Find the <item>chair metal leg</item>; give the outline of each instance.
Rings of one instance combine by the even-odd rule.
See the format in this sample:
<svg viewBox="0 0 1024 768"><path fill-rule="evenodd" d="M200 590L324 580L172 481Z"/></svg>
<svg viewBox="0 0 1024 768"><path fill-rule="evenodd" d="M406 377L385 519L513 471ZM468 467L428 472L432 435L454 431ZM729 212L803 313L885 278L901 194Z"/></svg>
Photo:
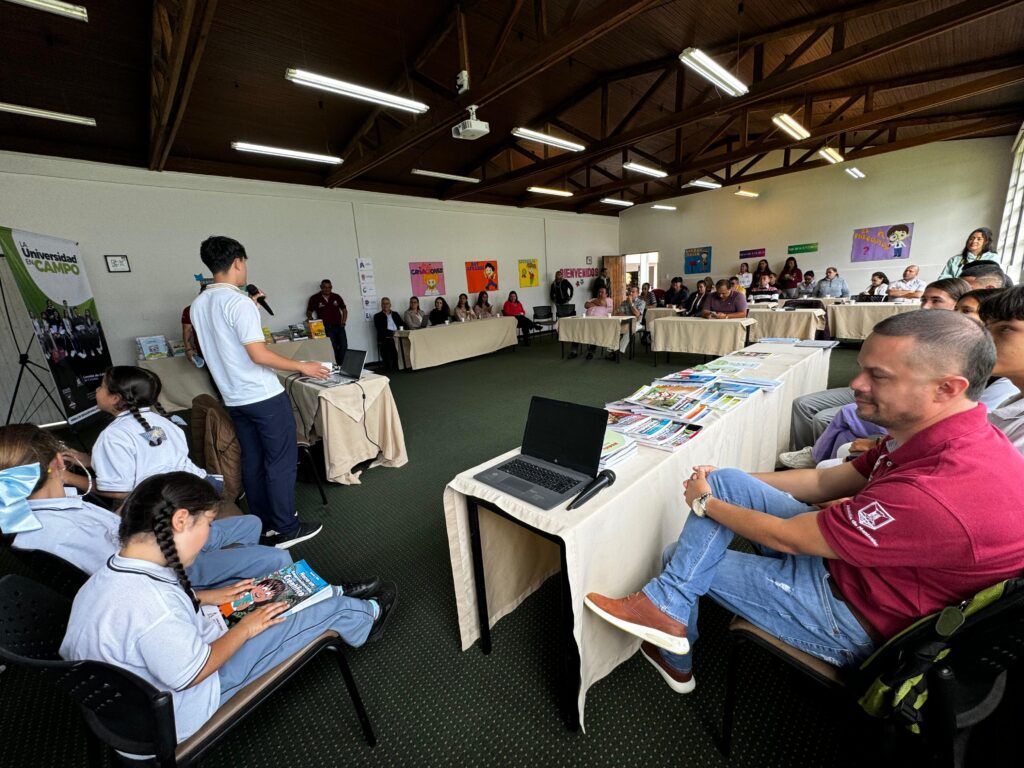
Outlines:
<svg viewBox="0 0 1024 768"><path fill-rule="evenodd" d="M344 649L339 645L335 647L337 660L346 686L361 725L366 742L372 749L376 744L376 738L369 718L364 706L349 665L347 661Z"/></svg>

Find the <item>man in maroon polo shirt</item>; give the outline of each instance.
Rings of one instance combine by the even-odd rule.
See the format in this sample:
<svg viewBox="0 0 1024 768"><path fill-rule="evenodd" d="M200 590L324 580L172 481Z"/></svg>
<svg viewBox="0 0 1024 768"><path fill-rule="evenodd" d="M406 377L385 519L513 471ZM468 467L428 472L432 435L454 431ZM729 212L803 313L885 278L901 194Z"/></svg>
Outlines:
<svg viewBox="0 0 1024 768"><path fill-rule="evenodd" d="M347 348L347 336L345 327L347 322L348 312L346 305L342 297L332 292L332 282L328 279L323 279L320 284L320 292L311 296L307 303L306 316L308 320L312 320L315 314L317 319L323 320L326 333L332 344L338 366L342 364Z"/></svg>
<svg viewBox="0 0 1024 768"><path fill-rule="evenodd" d="M986 409L977 402L995 363L995 348L987 331L960 314L916 311L891 317L876 325L857 358L862 370L852 382L859 417L887 428L884 442L855 460L836 467L748 475L737 470L696 467L685 485L685 499L691 510L677 544L665 551L663 572L640 591L618 600L590 592L584 602L609 623L642 639L641 652L675 691L685 694L694 688L690 649L696 639L698 598L705 594L783 641L836 665L855 664L870 654L876 645L923 616L970 597L984 587L1024 572L1024 486L1005 479L1024 476L1024 458L986 418ZM755 555L727 550L734 533L748 538L759 552Z"/></svg>
<svg viewBox="0 0 1024 768"><path fill-rule="evenodd" d="M716 282L716 291L706 299L701 316L706 319L724 319L743 318L747 316L748 306L747 300L740 292L733 289L728 280L723 279Z"/></svg>

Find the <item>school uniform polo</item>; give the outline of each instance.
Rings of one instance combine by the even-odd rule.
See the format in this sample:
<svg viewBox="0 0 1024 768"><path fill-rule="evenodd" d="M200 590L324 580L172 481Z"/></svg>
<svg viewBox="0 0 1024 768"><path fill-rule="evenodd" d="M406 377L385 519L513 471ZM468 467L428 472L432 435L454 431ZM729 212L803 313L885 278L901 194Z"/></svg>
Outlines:
<svg viewBox="0 0 1024 768"><path fill-rule="evenodd" d="M144 426L129 412L122 412L99 435L92 449L92 462L96 475L97 490L121 493L131 492L142 480L155 475L175 471L185 471L202 478L207 477L207 472L193 463L189 458L186 438L182 429L167 418L149 408L141 408L140 413L152 428L162 430L164 438L160 445L151 445Z"/></svg>
<svg viewBox="0 0 1024 768"><path fill-rule="evenodd" d="M83 586L75 597L60 654L65 660L92 660L110 663L137 675L158 689L171 692L178 741L184 740L198 730L218 708L220 700L220 681L216 673L194 686L189 687L205 666L211 653L210 645L227 631L215 618L195 611L189 597L179 584L172 568L115 554Z"/></svg>
<svg viewBox="0 0 1024 768"><path fill-rule="evenodd" d="M988 420L1006 436L1019 452L1024 453L1024 396L1018 393L1003 401L996 407L988 412Z"/></svg>
<svg viewBox="0 0 1024 768"><path fill-rule="evenodd" d="M57 556L88 574L94 574L119 547L118 531L121 517L110 511L85 501L81 496L74 495L60 498L29 499L28 503L42 527L36 530L17 534L12 544L13 549L38 550Z"/></svg>
<svg viewBox="0 0 1024 768"><path fill-rule="evenodd" d="M921 431L899 446L891 438L852 462L853 467L869 481L854 497L823 510L816 519L822 534L839 559L826 560L826 566L844 598L884 637L890 637L921 617L968 598L981 589L1024 572L1024 485L1013 480L1024 476L1024 459L1010 441L986 419L986 408L980 404L970 410L945 419Z"/></svg>

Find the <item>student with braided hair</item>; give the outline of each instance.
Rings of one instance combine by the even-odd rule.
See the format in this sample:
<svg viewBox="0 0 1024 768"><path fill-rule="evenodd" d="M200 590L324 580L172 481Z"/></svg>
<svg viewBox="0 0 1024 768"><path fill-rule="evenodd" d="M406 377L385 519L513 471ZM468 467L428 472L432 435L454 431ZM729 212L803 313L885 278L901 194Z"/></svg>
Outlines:
<svg viewBox="0 0 1024 768"><path fill-rule="evenodd" d="M211 591L193 590L186 569L198 555L208 538L217 498L209 485L190 473L176 472L145 479L124 502L120 529L121 549L77 592L60 652L63 659L102 661L125 669L172 695L178 742L188 738L239 690L297 652L322 633L332 629L353 648L380 638L395 601L394 585L385 584L365 600L336 595L283 618L287 604L274 603L258 607L227 630L216 606L240 596L253 584L249 582Z"/></svg>

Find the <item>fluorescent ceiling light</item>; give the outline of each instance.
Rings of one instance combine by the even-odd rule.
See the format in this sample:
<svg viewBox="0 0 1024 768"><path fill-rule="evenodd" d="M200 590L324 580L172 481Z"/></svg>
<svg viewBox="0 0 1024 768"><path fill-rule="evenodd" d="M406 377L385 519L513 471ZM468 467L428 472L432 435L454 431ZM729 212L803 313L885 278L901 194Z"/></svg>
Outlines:
<svg viewBox="0 0 1024 768"><path fill-rule="evenodd" d="M600 202L613 205L624 207L630 207L634 205L634 203L630 201L621 199L609 198L602 198Z"/></svg>
<svg viewBox="0 0 1024 768"><path fill-rule="evenodd" d="M866 175L856 167L845 168L845 172L853 178L856 179L863 179Z"/></svg>
<svg viewBox="0 0 1024 768"><path fill-rule="evenodd" d="M731 96L739 96L748 93L748 87L699 49L692 47L683 51L678 57L682 63L708 80Z"/></svg>
<svg viewBox="0 0 1024 768"><path fill-rule="evenodd" d="M235 141L231 143L232 148L241 151L263 154L336 165L341 163L342 159L338 157L301 151L267 146L245 142Z"/></svg>
<svg viewBox="0 0 1024 768"><path fill-rule="evenodd" d="M824 147L818 151L818 155L830 163L834 164L839 163L844 161L844 158L838 151L831 147Z"/></svg>
<svg viewBox="0 0 1024 768"><path fill-rule="evenodd" d="M747 190L740 188L734 194L737 196L749 198L755 198L759 197L759 193Z"/></svg>
<svg viewBox="0 0 1024 768"><path fill-rule="evenodd" d="M415 175L439 178L470 183L479 183L480 179L473 177L459 175L422 169L412 169L410 173Z"/></svg>
<svg viewBox="0 0 1024 768"><path fill-rule="evenodd" d="M586 149L585 145L522 127L516 127L510 132L516 137L541 143L569 151L577 152Z"/></svg>
<svg viewBox="0 0 1024 768"><path fill-rule="evenodd" d="M535 186L530 186L527 191L534 193L563 197L572 197L574 193L564 190L557 189Z"/></svg>
<svg viewBox="0 0 1024 768"><path fill-rule="evenodd" d="M93 127L97 125L96 120L92 118L40 109L7 103L0 102L0 112L6 112L25 116L41 118L71 123Z"/></svg>
<svg viewBox="0 0 1024 768"><path fill-rule="evenodd" d="M665 178L668 174L662 170L631 162L627 162L623 164L623 168L647 175L659 178Z"/></svg>
<svg viewBox="0 0 1024 768"><path fill-rule="evenodd" d="M772 122L791 137L799 141L809 138L810 133L806 128L787 113L777 113L772 118Z"/></svg>
<svg viewBox="0 0 1024 768"><path fill-rule="evenodd" d="M58 0L7 0L10 2L31 8L48 12L85 22L88 22L88 14L87 10L84 6L76 5Z"/></svg>
<svg viewBox="0 0 1024 768"><path fill-rule="evenodd" d="M721 184L712 180L704 179L696 179L689 182L684 186L705 188L706 189L718 189L722 187Z"/></svg>
<svg viewBox="0 0 1024 768"><path fill-rule="evenodd" d="M424 103L357 85L295 68L288 68L286 72L286 79L298 84L316 88L362 100L419 114L426 113L430 107Z"/></svg>
<svg viewBox="0 0 1024 768"><path fill-rule="evenodd" d="M659 210L674 211L678 209L674 206L665 205L659 204L655 204L650 207L655 210Z"/></svg>

